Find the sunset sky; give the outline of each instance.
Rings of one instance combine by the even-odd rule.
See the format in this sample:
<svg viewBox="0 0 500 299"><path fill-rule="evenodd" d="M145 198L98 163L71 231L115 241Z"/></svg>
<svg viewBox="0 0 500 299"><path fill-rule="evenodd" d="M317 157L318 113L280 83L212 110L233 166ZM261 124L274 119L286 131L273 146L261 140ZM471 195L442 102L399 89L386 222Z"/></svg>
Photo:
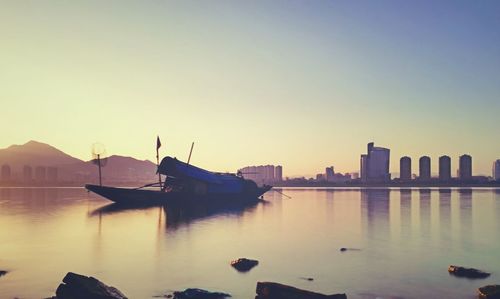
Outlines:
<svg viewBox="0 0 500 299"><path fill-rule="evenodd" d="M443 154L451 155L453 174L458 164L458 155L465 153L473 155L473 173L491 175L492 161L500 158L500 1L129 1L15 1L0 2L0 148L33 140L48 143L76 157L89 160L91 144L98 141L106 145L108 153L155 160L156 134L160 135L163 144L161 154L187 159L191 142L196 141L191 163L214 170L233 171L242 166L260 164L283 164L285 176L313 175L331 164L340 172L359 171L359 157L369 141L391 149L391 171L399 171L399 158L404 155L412 156L415 173L418 156L428 154L433 160L432 171L437 172L437 157Z"/></svg>

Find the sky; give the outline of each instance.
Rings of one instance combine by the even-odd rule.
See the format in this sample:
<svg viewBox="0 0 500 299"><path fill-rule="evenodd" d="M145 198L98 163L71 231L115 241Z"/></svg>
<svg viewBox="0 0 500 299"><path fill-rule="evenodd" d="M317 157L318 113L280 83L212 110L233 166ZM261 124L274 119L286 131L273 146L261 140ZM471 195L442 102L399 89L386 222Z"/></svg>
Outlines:
<svg viewBox="0 0 500 299"><path fill-rule="evenodd" d="M499 114L500 110L500 2L492 0L475 1L116 1L20 1L0 1L0 148L35 140L51 144L71 155L86 160L91 158L91 145L96 142L104 144L108 153L155 160L156 135L160 136L163 145L159 154L186 160L193 140L195 144L191 163L216 171L233 171L246 165L281 164L285 176L313 176L332 164L338 172L359 171L359 158L370 141L391 149L391 171L398 172L400 156L412 156L415 173L418 157L428 155L433 159L432 171L437 173L437 158L444 154L451 156L453 172L458 166L458 156L465 153L473 155L474 174L491 174L492 161L500 158Z"/></svg>

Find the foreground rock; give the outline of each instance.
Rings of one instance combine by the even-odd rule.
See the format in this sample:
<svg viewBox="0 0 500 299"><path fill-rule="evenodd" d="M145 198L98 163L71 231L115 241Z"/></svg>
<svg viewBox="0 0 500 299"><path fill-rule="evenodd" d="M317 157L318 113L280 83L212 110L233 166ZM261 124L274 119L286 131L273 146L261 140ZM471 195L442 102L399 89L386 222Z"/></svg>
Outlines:
<svg viewBox="0 0 500 299"><path fill-rule="evenodd" d="M305 290L300 289L286 285L281 284L272 282L258 282L256 290L257 295L254 299L347 299L347 295L343 294L326 295Z"/></svg>
<svg viewBox="0 0 500 299"><path fill-rule="evenodd" d="M479 298L482 299L500 299L500 285L488 285L478 289L479 293Z"/></svg>
<svg viewBox="0 0 500 299"><path fill-rule="evenodd" d="M6 275L8 272L4 270L0 270L0 277Z"/></svg>
<svg viewBox="0 0 500 299"><path fill-rule="evenodd" d="M258 261L256 260L249 259L245 258L239 258L239 259L231 261L231 266L232 266L237 270L241 272L246 272L250 270L257 265L258 265Z"/></svg>
<svg viewBox="0 0 500 299"><path fill-rule="evenodd" d="M223 299L227 297L231 297L231 295L225 293L215 292L210 292L205 290L194 288L189 288L181 292L174 292L174 299Z"/></svg>
<svg viewBox="0 0 500 299"><path fill-rule="evenodd" d="M448 272L453 275L460 277L473 278L485 278L491 275L489 274L491 273L484 272L480 270L472 268L466 268L458 266L450 265L448 269Z"/></svg>
<svg viewBox="0 0 500 299"><path fill-rule="evenodd" d="M108 286L93 277L88 277L70 272L64 277L62 285L61 283L56 291L56 299L127 299L127 297L114 287Z"/></svg>

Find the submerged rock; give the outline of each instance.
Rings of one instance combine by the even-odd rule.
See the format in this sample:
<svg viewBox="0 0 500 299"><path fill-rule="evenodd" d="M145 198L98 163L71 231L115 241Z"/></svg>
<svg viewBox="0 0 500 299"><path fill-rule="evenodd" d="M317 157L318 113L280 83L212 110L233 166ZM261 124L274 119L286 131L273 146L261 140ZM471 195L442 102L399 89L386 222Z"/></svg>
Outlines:
<svg viewBox="0 0 500 299"><path fill-rule="evenodd" d="M59 286L56 291L56 298L59 299L126 299L128 298L116 288L106 285L95 278L85 276L70 272L68 272Z"/></svg>
<svg viewBox="0 0 500 299"><path fill-rule="evenodd" d="M0 271L0 277L6 275L8 272L9 271L1 270Z"/></svg>
<svg viewBox="0 0 500 299"><path fill-rule="evenodd" d="M245 258L239 258L239 259L231 261L231 266L232 266L237 270L241 272L246 272L250 270L257 265L258 265L259 262L256 260L249 259Z"/></svg>
<svg viewBox="0 0 500 299"><path fill-rule="evenodd" d="M480 299L500 299L500 285L488 285L478 289Z"/></svg>
<svg viewBox="0 0 500 299"><path fill-rule="evenodd" d="M175 299L223 299L227 297L231 297L231 295L225 293L217 292L210 292L202 289L192 288L188 288L187 290L174 292L173 297Z"/></svg>
<svg viewBox="0 0 500 299"><path fill-rule="evenodd" d="M453 275L460 277L473 278L485 278L491 275L489 274L491 273L484 272L480 270L472 268L466 268L459 266L450 265L448 269L448 272Z"/></svg>
<svg viewBox="0 0 500 299"><path fill-rule="evenodd" d="M322 294L300 289L290 286L272 282L258 282L257 284L256 291L257 295L254 299L347 299L347 296L344 294L338 294L328 295Z"/></svg>

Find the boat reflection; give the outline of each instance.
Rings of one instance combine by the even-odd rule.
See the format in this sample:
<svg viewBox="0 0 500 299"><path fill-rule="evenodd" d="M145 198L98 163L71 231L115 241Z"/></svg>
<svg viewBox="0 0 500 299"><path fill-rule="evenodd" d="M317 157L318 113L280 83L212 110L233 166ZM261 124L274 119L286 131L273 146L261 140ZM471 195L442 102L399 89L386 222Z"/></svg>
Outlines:
<svg viewBox="0 0 500 299"><path fill-rule="evenodd" d="M267 202L263 200L257 200L253 202L241 203L227 203L223 204L209 203L189 204L162 204L123 204L113 203L99 208L89 213L89 217L94 217L98 216L100 218L107 215L111 215L120 213L131 212L135 210L146 210L156 208L160 208L163 212L166 228L168 230L174 230L182 226L187 225L193 222L213 217L230 216L240 217L246 212L254 211L258 204L266 204ZM163 217L160 213L159 218Z"/></svg>

